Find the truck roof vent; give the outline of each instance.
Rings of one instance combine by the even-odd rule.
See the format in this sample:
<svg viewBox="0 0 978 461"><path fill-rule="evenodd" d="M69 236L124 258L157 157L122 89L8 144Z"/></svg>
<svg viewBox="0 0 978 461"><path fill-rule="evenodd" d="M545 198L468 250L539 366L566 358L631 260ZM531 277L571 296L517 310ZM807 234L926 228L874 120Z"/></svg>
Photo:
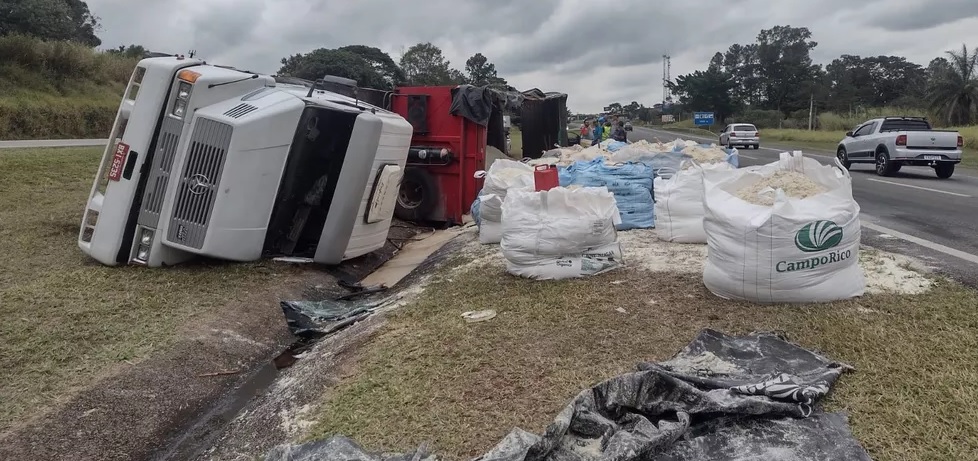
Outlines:
<svg viewBox="0 0 978 461"><path fill-rule="evenodd" d="M241 117L258 109L256 107L247 103L242 103L229 110L224 113L225 116L236 119Z"/></svg>

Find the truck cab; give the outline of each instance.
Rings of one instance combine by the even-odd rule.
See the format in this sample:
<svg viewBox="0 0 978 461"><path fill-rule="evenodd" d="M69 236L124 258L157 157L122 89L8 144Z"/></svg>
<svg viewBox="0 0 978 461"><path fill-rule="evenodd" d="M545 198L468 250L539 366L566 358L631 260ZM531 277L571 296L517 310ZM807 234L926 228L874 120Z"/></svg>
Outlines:
<svg viewBox="0 0 978 461"><path fill-rule="evenodd" d="M275 78L176 56L140 60L131 78L85 208L78 240L81 250L105 265L137 264L153 267L177 264L197 256L247 262L275 254L302 257L329 265L379 249L386 240L411 139L411 125L397 114L321 88L278 83Z"/></svg>
<svg viewBox="0 0 978 461"><path fill-rule="evenodd" d="M933 168L939 178L946 179L952 176L956 164L960 163L962 158L963 138L958 132L950 130L934 130L925 117L886 117L869 120L849 131L837 147L837 158L847 169L853 164L874 164L877 174L881 176L890 176L898 172L904 166L925 166Z"/></svg>

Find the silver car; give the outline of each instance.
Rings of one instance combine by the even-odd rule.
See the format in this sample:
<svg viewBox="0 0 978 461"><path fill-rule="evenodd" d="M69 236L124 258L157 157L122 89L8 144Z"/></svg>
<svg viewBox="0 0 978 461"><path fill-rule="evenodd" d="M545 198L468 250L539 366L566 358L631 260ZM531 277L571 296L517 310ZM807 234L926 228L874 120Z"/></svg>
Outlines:
<svg viewBox="0 0 978 461"><path fill-rule="evenodd" d="M720 133L718 144L730 148L737 146L748 148L758 149L760 141L759 133L756 127L752 124L745 124L739 123L727 125L723 132Z"/></svg>

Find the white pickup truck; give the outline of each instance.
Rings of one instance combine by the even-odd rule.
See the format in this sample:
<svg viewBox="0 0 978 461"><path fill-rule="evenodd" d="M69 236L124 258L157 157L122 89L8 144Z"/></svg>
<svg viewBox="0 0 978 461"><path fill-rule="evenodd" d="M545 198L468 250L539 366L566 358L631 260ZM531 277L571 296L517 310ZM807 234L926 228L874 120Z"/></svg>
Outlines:
<svg viewBox="0 0 978 461"><path fill-rule="evenodd" d="M852 131L846 133L846 137L838 144L837 156L841 163L848 169L852 164L869 163L875 164L877 174L881 176L889 176L899 171L902 166L928 166L934 168L938 177L943 179L950 178L954 171L955 165L961 161L963 142L962 136L957 131L933 130L925 117L885 117L870 120L858 126Z"/></svg>

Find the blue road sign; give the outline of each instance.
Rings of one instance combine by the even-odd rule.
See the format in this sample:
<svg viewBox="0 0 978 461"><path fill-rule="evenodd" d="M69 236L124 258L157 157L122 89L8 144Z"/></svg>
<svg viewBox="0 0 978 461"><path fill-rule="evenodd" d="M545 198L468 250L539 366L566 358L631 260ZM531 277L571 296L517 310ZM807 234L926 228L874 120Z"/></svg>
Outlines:
<svg viewBox="0 0 978 461"><path fill-rule="evenodd" d="M694 112L694 125L699 126L705 126L714 124L714 112Z"/></svg>

